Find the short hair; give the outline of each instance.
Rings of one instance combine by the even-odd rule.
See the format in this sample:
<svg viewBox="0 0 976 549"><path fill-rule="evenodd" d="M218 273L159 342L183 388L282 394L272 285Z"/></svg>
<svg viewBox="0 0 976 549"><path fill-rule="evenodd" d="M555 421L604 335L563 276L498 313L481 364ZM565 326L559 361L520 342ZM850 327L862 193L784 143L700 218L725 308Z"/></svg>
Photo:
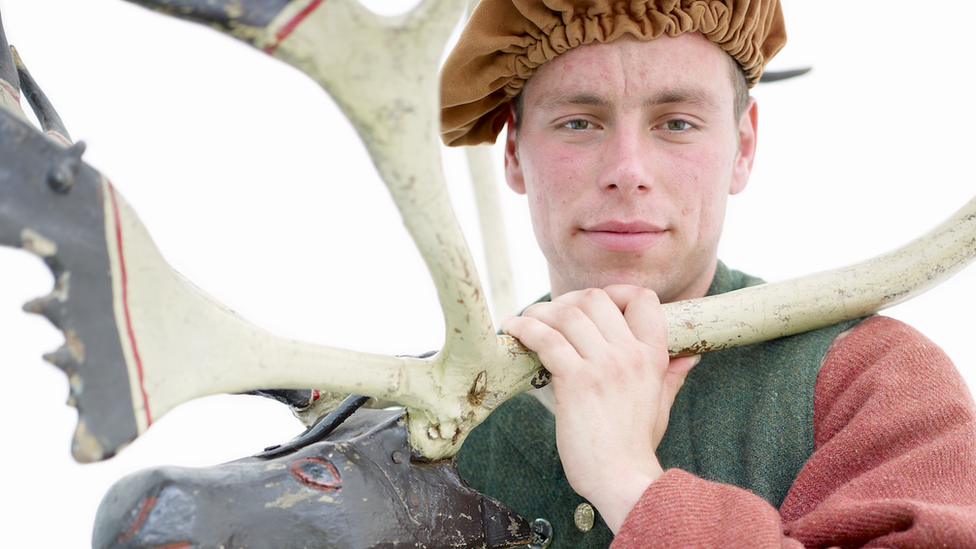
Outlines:
<svg viewBox="0 0 976 549"><path fill-rule="evenodd" d="M745 72L736 59L729 55L727 57L728 61L729 73L733 87L734 96L733 99L733 123L737 129L742 115L745 111L749 103L750 93ZM512 123L516 132L519 128L522 116L523 102L523 94L528 82L527 80L521 91L512 98L511 102L514 113L514 119Z"/></svg>

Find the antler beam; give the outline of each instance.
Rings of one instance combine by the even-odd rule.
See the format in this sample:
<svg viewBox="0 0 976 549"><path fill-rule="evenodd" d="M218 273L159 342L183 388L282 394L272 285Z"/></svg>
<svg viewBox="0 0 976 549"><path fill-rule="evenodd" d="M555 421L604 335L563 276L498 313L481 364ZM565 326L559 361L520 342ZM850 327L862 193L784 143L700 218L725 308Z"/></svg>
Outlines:
<svg viewBox="0 0 976 549"><path fill-rule="evenodd" d="M450 209L437 152L436 64L457 7L445 0L428 0L406 16L384 19L347 0L279 2L276 14L244 14L252 25L211 23L299 67L330 91L360 131L435 279L447 326L445 349L429 359L398 358L312 345L279 338L260 330L211 298L169 267L130 207L105 178L82 164L68 193L50 188L47 160L64 158L65 151L10 115L4 114L0 139L32 149L40 161L21 170L16 155L0 158L4 166L17 166L0 185L20 191L0 196L0 243L31 249L44 257L59 279L53 294L28 306L48 316L66 332L67 345L51 358L71 375L73 396L81 415L73 453L82 462L108 457L178 403L203 395L273 387L318 387L370 395L406 405L412 446L418 456L434 460L454 454L467 434L506 398L547 381L536 357L509 338L495 336L474 266ZM971 202L956 218L907 250L861 265L792 282L750 289L718 298L668 305L672 353L685 354L778 337L869 313L921 291L970 262L976 252L975 204ZM83 206L98 216L86 243L104 252L104 264L89 265L88 272L112 272L107 303L74 316L76 323L115 326L113 341L80 336L66 321L78 310L78 296L92 293L84 266L67 257L79 238L75 231L58 233L54 228L64 225L64 213ZM93 392L91 379L112 370L128 385L131 403L107 399ZM97 350L107 346L121 349L111 365L97 364ZM178 2L141 2L182 14ZM46 204L36 215L18 216L30 204ZM880 289L894 275L904 282L892 291ZM106 420L131 417L131 427ZM839 298L857 296L856 306Z"/></svg>

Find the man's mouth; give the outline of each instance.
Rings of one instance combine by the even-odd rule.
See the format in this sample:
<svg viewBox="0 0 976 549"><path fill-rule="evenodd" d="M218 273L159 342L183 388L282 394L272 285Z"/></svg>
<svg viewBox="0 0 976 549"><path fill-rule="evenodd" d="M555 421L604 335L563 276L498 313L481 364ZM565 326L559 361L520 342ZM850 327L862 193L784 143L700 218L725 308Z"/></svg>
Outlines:
<svg viewBox="0 0 976 549"><path fill-rule="evenodd" d="M616 252L637 252L650 247L663 238L667 230L658 226L643 222L624 222L610 221L595 224L581 229L580 234L597 247Z"/></svg>

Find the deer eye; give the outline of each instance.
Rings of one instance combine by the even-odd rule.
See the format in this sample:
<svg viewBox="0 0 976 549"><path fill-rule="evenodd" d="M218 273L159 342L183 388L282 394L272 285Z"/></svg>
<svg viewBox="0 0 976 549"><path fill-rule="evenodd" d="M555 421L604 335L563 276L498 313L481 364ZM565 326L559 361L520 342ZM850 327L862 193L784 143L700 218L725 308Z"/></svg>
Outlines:
<svg viewBox="0 0 976 549"><path fill-rule="evenodd" d="M306 457L294 461L289 464L289 472L300 482L308 486L319 490L329 492L341 490L342 483L337 470L331 462L325 459L316 457Z"/></svg>

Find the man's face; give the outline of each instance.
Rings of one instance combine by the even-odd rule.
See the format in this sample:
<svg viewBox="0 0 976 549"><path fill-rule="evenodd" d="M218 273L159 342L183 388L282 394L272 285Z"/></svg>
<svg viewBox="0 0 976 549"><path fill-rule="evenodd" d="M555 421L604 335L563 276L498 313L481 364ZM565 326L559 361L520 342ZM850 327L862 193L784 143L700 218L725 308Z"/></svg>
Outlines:
<svg viewBox="0 0 976 549"><path fill-rule="evenodd" d="M738 122L733 115L734 94L727 53L698 33L641 42L625 37L609 43L579 46L540 66L523 91L522 117L517 133L510 127L506 150L506 177L513 190L527 195L536 237L549 264L553 297L575 290L626 282L656 291L664 302L703 296L714 272L727 198L745 188L755 150L756 108L753 102Z"/></svg>

